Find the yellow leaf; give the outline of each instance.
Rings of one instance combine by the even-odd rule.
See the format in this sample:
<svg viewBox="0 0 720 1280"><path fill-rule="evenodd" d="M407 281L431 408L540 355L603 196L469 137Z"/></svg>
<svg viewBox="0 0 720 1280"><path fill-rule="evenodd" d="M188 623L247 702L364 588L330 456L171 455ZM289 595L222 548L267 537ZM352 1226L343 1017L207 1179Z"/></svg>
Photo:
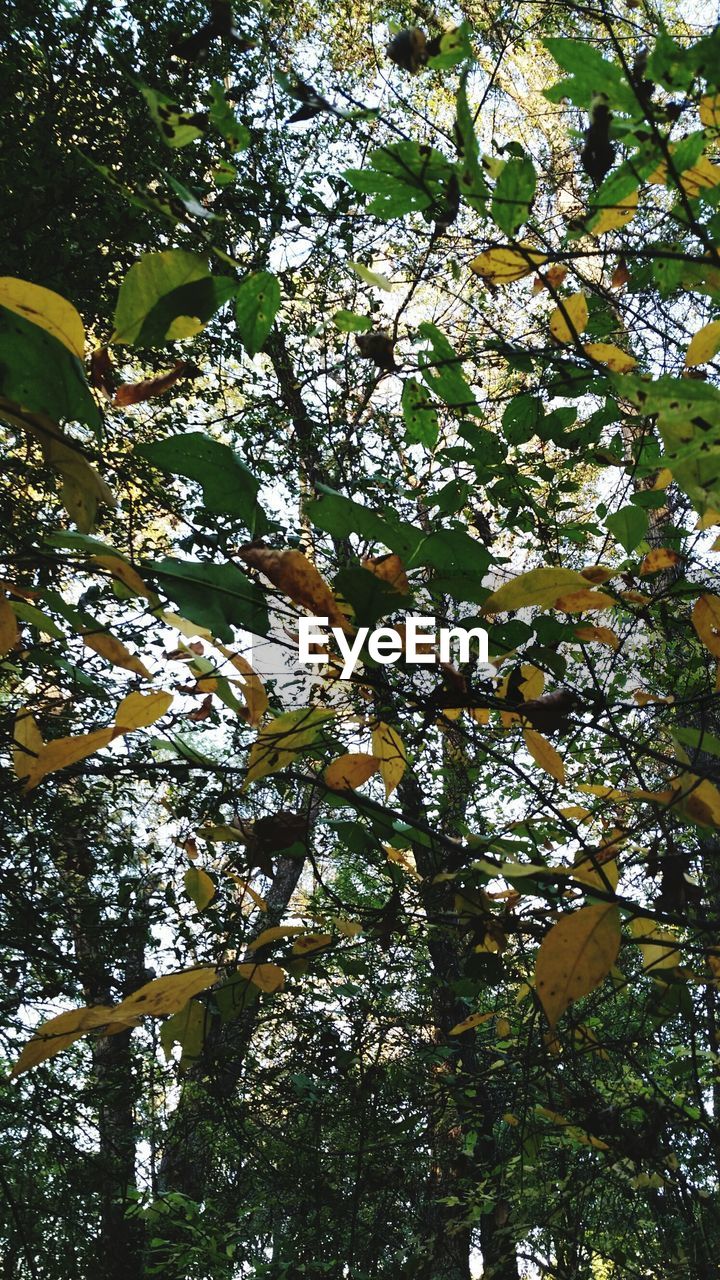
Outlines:
<svg viewBox="0 0 720 1280"><path fill-rule="evenodd" d="M115 578L124 584L133 594L150 600L157 601L157 597L146 585L132 566L121 555L107 555L91 556L91 562L105 569Z"/></svg>
<svg viewBox="0 0 720 1280"><path fill-rule="evenodd" d="M619 879L619 870L616 859L597 851L592 855L579 856L569 873L570 878L581 883L599 888L607 892L616 889Z"/></svg>
<svg viewBox="0 0 720 1280"><path fill-rule="evenodd" d="M409 851L398 849L385 843L383 847L386 853L388 860L401 867L416 879L421 879L417 870L413 854Z"/></svg>
<svg viewBox="0 0 720 1280"><path fill-rule="evenodd" d="M248 980L265 993L271 993L282 988L285 980L285 974L283 969L271 963L257 964L250 962L237 965L237 973Z"/></svg>
<svg viewBox="0 0 720 1280"><path fill-rule="evenodd" d="M400 557L395 554L389 554L384 556L361 560L362 567L388 583L397 592L402 595L408 595L410 591L408 579Z"/></svg>
<svg viewBox="0 0 720 1280"><path fill-rule="evenodd" d="M531 664L522 664L520 669L522 679L519 688L519 692L524 701L534 700L542 695L545 685L545 675L540 669Z"/></svg>
<svg viewBox="0 0 720 1280"><path fill-rule="evenodd" d="M106 1024L108 1017L113 1011L111 1006L94 1006L92 1007L69 1010L51 1019L39 1027L32 1038L24 1047L11 1072L11 1077L16 1077L59 1053L88 1032Z"/></svg>
<svg viewBox="0 0 720 1280"><path fill-rule="evenodd" d="M17 778L22 782L29 776L44 745L41 733L31 713L24 708L16 715L13 734L13 769Z"/></svg>
<svg viewBox="0 0 720 1280"><path fill-rule="evenodd" d="M480 1014L472 1014L457 1024L450 1030L448 1034L454 1036L461 1034L493 1019L495 1015L491 1012Z"/></svg>
<svg viewBox="0 0 720 1280"><path fill-rule="evenodd" d="M665 490L672 482L673 478L672 471L668 468L661 468L652 486L653 491Z"/></svg>
<svg viewBox="0 0 720 1280"><path fill-rule="evenodd" d="M236 654L221 644L216 645L243 677L242 692L248 708L248 723L253 726L259 725L268 707L268 698L262 681L248 661L241 655Z"/></svg>
<svg viewBox="0 0 720 1280"><path fill-rule="evenodd" d="M561 757L554 747L537 731L530 729L523 729L523 735L526 747L537 764L547 773L561 783L565 782L565 770Z"/></svg>
<svg viewBox="0 0 720 1280"><path fill-rule="evenodd" d="M577 571L560 568L542 567L525 572L499 588L489 596L482 606L482 614L490 614L516 610L535 605L550 608L562 594L586 588L587 580Z"/></svg>
<svg viewBox="0 0 720 1280"><path fill-rule="evenodd" d="M372 751L379 763L379 770L384 782L387 798L395 790L405 771L407 760L404 744L395 729L383 722L378 722L372 732Z"/></svg>
<svg viewBox="0 0 720 1280"><path fill-rule="evenodd" d="M720 657L720 597L714 595L705 594L698 599L692 614L692 624L700 640L714 656Z"/></svg>
<svg viewBox="0 0 720 1280"><path fill-rule="evenodd" d="M247 952L251 953L260 948L271 944L272 943L302 934L306 933L306 927L302 925L295 926L289 925L287 926L276 926L265 929L253 940L247 945Z"/></svg>
<svg viewBox="0 0 720 1280"><path fill-rule="evenodd" d="M151 678L147 669L139 658L131 653L123 643L108 633L104 632L82 632L82 639L86 646L116 666L126 669L147 679Z"/></svg>
<svg viewBox="0 0 720 1280"><path fill-rule="evenodd" d="M112 1010L111 1021L131 1021L142 1016L162 1016L178 1012L191 998L214 984L218 976L216 967L203 967L190 969L165 975L152 980L131 994Z"/></svg>
<svg viewBox="0 0 720 1280"><path fill-rule="evenodd" d="M85 336L82 318L74 306L60 295L50 290L32 283L11 277L2 277L0 281L0 305L28 320L52 335L80 360L84 358Z"/></svg>
<svg viewBox="0 0 720 1280"><path fill-rule="evenodd" d="M639 567L639 575L644 576L675 566L680 563L682 558L676 551L668 548L653 548L644 558Z"/></svg>
<svg viewBox="0 0 720 1280"><path fill-rule="evenodd" d="M212 643L214 638L208 629L188 620L169 610L157 610L156 615L158 619L173 627L188 639L198 637Z"/></svg>
<svg viewBox="0 0 720 1280"><path fill-rule="evenodd" d="M258 909L264 912L268 911L268 904L265 898L252 888L249 883L234 873L228 872L229 877L238 885L241 890L243 895L247 894Z"/></svg>
<svg viewBox="0 0 720 1280"><path fill-rule="evenodd" d="M525 244L520 244L517 249L502 247L491 249L480 254L470 264L470 269L485 280L494 285L511 283L528 275L548 261L548 257Z"/></svg>
<svg viewBox="0 0 720 1280"><path fill-rule="evenodd" d="M615 576L617 571L602 565L597 564L584 568L581 572L581 576L595 585L598 585L606 582Z"/></svg>
<svg viewBox="0 0 720 1280"><path fill-rule="evenodd" d="M592 812L581 806L572 805L570 806L562 807L559 811L562 816L569 819L574 819L580 821L585 821L593 817Z"/></svg>
<svg viewBox="0 0 720 1280"><path fill-rule="evenodd" d="M342 611L333 593L316 568L301 551L295 549L280 551L260 545L253 545L241 549L239 555L247 564L261 572L275 586L293 601L317 617L327 617L331 627L340 627L346 632L354 630Z"/></svg>
<svg viewBox="0 0 720 1280"><path fill-rule="evenodd" d="M20 638L16 615L9 601L5 595L0 592L0 657L3 657L14 649L19 644Z"/></svg>
<svg viewBox="0 0 720 1280"><path fill-rule="evenodd" d="M550 317L549 324L550 331L554 339L561 344L571 343L586 327L588 320L588 308L585 296L581 293L576 293L561 300L560 304L554 309Z"/></svg>
<svg viewBox="0 0 720 1280"><path fill-rule="evenodd" d="M345 937L355 937L361 934L363 930L363 926L359 922L347 920L347 919L336 917L332 920L338 932Z"/></svg>
<svg viewBox="0 0 720 1280"><path fill-rule="evenodd" d="M607 627L601 627L590 625L583 625L575 627L575 636L580 640L586 643L597 643L602 644L616 651L619 647L620 642L618 637L612 629Z"/></svg>
<svg viewBox="0 0 720 1280"><path fill-rule="evenodd" d="M720 349L720 321L715 320L705 325L693 336L686 353L685 362L685 367L695 367L711 360Z"/></svg>
<svg viewBox="0 0 720 1280"><path fill-rule="evenodd" d="M585 354L597 362L605 365L615 372L624 373L636 367L637 360L613 344L601 342L595 342L584 345Z"/></svg>
<svg viewBox="0 0 720 1280"><path fill-rule="evenodd" d="M375 756L363 753L346 753L326 767L323 776L327 786L335 790L351 790L360 786L379 770L379 761Z"/></svg>
<svg viewBox="0 0 720 1280"><path fill-rule="evenodd" d="M335 713L326 709L314 707L294 710L276 717L261 729L249 753L247 774L243 786L244 790L251 782L277 772L293 761L299 751L315 742L324 724Z"/></svg>
<svg viewBox="0 0 720 1280"><path fill-rule="evenodd" d="M210 876L203 869L192 866L185 871L184 882L186 892L197 908L198 912L202 912L214 897L216 893L216 887Z"/></svg>
<svg viewBox="0 0 720 1280"><path fill-rule="evenodd" d="M166 692L158 691L145 694L138 692L132 692L122 699L117 709L115 717L115 723L119 731L125 732L146 727L156 722L169 708L173 700L173 695Z"/></svg>
<svg viewBox="0 0 720 1280"><path fill-rule="evenodd" d="M677 946L677 937L652 919L639 917L632 920L630 926L632 936L639 944L642 955L644 970L651 973L656 970L676 967L682 961Z"/></svg>
<svg viewBox="0 0 720 1280"><path fill-rule="evenodd" d="M499 1018L496 1022L496 1033L499 1039L505 1039L511 1034L511 1023L505 1018Z"/></svg>
<svg viewBox="0 0 720 1280"><path fill-rule="evenodd" d="M589 229L592 235L597 236L626 225L637 213L638 205L638 194L637 190L620 200L614 205L603 209L597 218L592 221Z"/></svg>
<svg viewBox="0 0 720 1280"><path fill-rule="evenodd" d="M559 610L568 613L605 610L613 606L613 599L602 592L582 589L559 596L555 602L554 607Z"/></svg>
<svg viewBox="0 0 720 1280"><path fill-rule="evenodd" d="M100 750L111 742L115 736L115 729L111 726L82 735L59 738L42 745L28 772L25 790L31 790L48 774L77 763Z"/></svg>
<svg viewBox="0 0 720 1280"><path fill-rule="evenodd" d="M295 955L305 955L324 948L331 944L333 940L332 935L326 933L324 934L308 934L297 938L292 947L292 953Z"/></svg>
<svg viewBox="0 0 720 1280"><path fill-rule="evenodd" d="M705 127L720 130L720 94L716 95L708 95L701 98L699 104L699 116L702 123Z"/></svg>
<svg viewBox="0 0 720 1280"><path fill-rule="evenodd" d="M504 1114L502 1118L505 1123L513 1127L517 1126L519 1123L518 1117L513 1114L508 1112Z"/></svg>
<svg viewBox="0 0 720 1280"><path fill-rule="evenodd" d="M720 827L720 792L716 786L707 779L701 779L693 774L689 773L674 782L678 808L683 815L698 825Z"/></svg>
<svg viewBox="0 0 720 1280"><path fill-rule="evenodd" d="M609 903L584 907L563 916L544 937L537 956L535 973L537 991L550 1025L554 1029L559 1019L572 1002L594 990L609 972L616 959L620 944L620 919L618 909Z"/></svg>

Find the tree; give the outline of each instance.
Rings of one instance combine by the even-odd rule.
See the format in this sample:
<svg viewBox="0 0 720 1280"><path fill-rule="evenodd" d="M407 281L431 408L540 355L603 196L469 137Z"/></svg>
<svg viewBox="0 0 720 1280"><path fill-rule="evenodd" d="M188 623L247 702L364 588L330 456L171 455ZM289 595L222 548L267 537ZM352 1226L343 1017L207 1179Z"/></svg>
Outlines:
<svg viewBox="0 0 720 1280"><path fill-rule="evenodd" d="M12 1069L3 1116L6 1275L202 1278L420 1275L430 1280L610 1277L713 1276L717 1246L718 715L719 599L712 587L713 527L720 523L718 452L720 28L693 28L669 7L528 5L516 14L385 12L388 41L364 6L232 9L224 0L205 9L17 6L7 36L7 259L0 282L0 413L5 434L2 693L9 743L3 847L4 1052ZM380 624L400 638L410 614L487 632L492 672L470 660L380 663L366 648L349 679L338 673L341 644ZM300 685L262 670L262 640L276 656L308 613L338 628L329 663Z"/></svg>

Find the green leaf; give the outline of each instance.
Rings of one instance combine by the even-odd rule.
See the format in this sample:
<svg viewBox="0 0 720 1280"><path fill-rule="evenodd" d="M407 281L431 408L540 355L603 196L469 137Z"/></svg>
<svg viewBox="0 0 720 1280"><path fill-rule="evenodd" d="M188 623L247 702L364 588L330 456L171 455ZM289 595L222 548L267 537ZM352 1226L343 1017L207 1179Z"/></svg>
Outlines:
<svg viewBox="0 0 720 1280"><path fill-rule="evenodd" d="M438 53L428 58L427 66L434 70L441 70L448 69L466 60L474 57L470 41L470 37L472 29L469 23L464 21L461 25L451 30L447 31L440 37Z"/></svg>
<svg viewBox="0 0 720 1280"><path fill-rule="evenodd" d="M433 392L451 408L462 408L465 413L480 413L475 397L462 372L462 363L447 338L436 326L429 322L423 322L418 327L419 336L428 340L431 347L431 352L420 351L418 355L418 362L424 379Z"/></svg>
<svg viewBox="0 0 720 1280"><path fill-rule="evenodd" d="M402 394L402 408L407 436L411 442L421 444L432 450L437 442L439 429L437 414L426 388L416 379L410 378L405 381Z"/></svg>
<svg viewBox="0 0 720 1280"><path fill-rule="evenodd" d="M407 609L410 602L408 597L397 592L392 585L375 574L361 567L352 567L341 570L334 579L334 587L351 606L358 625L373 627L380 619L400 610Z"/></svg>
<svg viewBox="0 0 720 1280"><path fill-rule="evenodd" d="M680 742L697 750L720 758L720 739L707 732L696 729L673 726L672 735Z"/></svg>
<svg viewBox="0 0 720 1280"><path fill-rule="evenodd" d="M629 505L608 516L605 521L606 526L610 532L628 553L634 550L647 534L648 528L648 516L644 510L634 505Z"/></svg>
<svg viewBox="0 0 720 1280"><path fill-rule="evenodd" d="M561 68L570 74L570 78L557 84L544 94L549 100L555 102L567 97L577 106L589 110L594 96L599 93L605 93L611 106L635 116L644 114L633 90L627 81L621 67L605 59L597 49L585 40L558 37L544 39L545 46Z"/></svg>
<svg viewBox="0 0 720 1280"><path fill-rule="evenodd" d="M218 442L200 432L190 432L151 443L136 446L135 453L164 471L197 481L202 485L204 506L209 512L239 516L253 535L267 532L268 522L257 501L259 482L243 462L229 446Z"/></svg>
<svg viewBox="0 0 720 1280"><path fill-rule="evenodd" d="M221 82L216 80L212 84L210 88L211 105L209 115L211 124L222 136L232 152L242 151L247 149L250 145L251 137L249 129L237 119L234 112L227 101Z"/></svg>
<svg viewBox="0 0 720 1280"><path fill-rule="evenodd" d="M346 169L342 175L358 193L374 195L368 206L368 212L384 220L400 217L410 212L426 210L444 199L454 168L443 155L435 149L412 140L382 146L371 154L368 167L361 169Z"/></svg>
<svg viewBox="0 0 720 1280"><path fill-rule="evenodd" d="M97 430L101 424L101 416L87 384L81 362L66 346L45 329L31 322L16 312L0 305L0 394L9 401L33 413L46 413L54 422L79 421Z"/></svg>
<svg viewBox="0 0 720 1280"><path fill-rule="evenodd" d="M677 379L668 376L652 379L636 375L613 375L613 382L620 397L627 398L645 415L657 415L657 426L666 451L661 463L670 469L676 482L688 495L701 515L708 508L720 508L720 390L708 382L684 378Z"/></svg>
<svg viewBox="0 0 720 1280"><path fill-rule="evenodd" d="M503 432L508 442L514 445L526 443L536 434L540 433L545 416L543 402L539 397L525 393L521 393L513 398L508 404L503 412L502 423Z"/></svg>
<svg viewBox="0 0 720 1280"><path fill-rule="evenodd" d="M200 256L181 250L169 250L145 254L130 269L121 285L114 319L115 329L110 342L150 346L191 336L200 331L215 312L235 291L236 285L227 277L211 277L206 263Z"/></svg>
<svg viewBox="0 0 720 1280"><path fill-rule="evenodd" d="M234 638L231 626L244 628L256 635L266 636L270 630L264 594L235 565L185 561L173 558L167 558L159 562L146 562L143 567L144 571L153 575L161 584L168 595L175 600L182 615L211 631L214 637L229 644Z"/></svg>
<svg viewBox="0 0 720 1280"><path fill-rule="evenodd" d="M180 148L202 136L205 130L206 117L190 112L184 111L171 97L142 84L136 83L146 102L152 118L165 144L172 148Z"/></svg>
<svg viewBox="0 0 720 1280"><path fill-rule="evenodd" d="M535 193L537 180L534 166L529 158L513 158L506 163L500 173L496 182L492 202L492 216L497 226L508 235L512 235L527 220Z"/></svg>
<svg viewBox="0 0 720 1280"><path fill-rule="evenodd" d="M456 101L456 131L462 160L456 167L460 191L470 206L478 212L484 213L488 189L480 162L480 149L467 97L466 87L467 73L463 73Z"/></svg>
<svg viewBox="0 0 720 1280"><path fill-rule="evenodd" d="M393 285L386 277L373 271L363 264L359 262L348 260L346 265L365 283L372 287L380 289L386 292L393 292Z"/></svg>
<svg viewBox="0 0 720 1280"><path fill-rule="evenodd" d="M184 874L184 884L187 894L201 913L215 896L216 892L215 884L207 873L200 868L191 865Z"/></svg>
<svg viewBox="0 0 720 1280"><path fill-rule="evenodd" d="M240 338L248 354L253 357L261 350L270 332L281 303L280 285L276 277L269 272L257 272L245 279L238 288L236 298L236 319Z"/></svg>
<svg viewBox="0 0 720 1280"><path fill-rule="evenodd" d="M373 324L372 318L368 316L364 316L347 310L339 310L333 315L332 319L337 329L341 332L363 332L371 329Z"/></svg>

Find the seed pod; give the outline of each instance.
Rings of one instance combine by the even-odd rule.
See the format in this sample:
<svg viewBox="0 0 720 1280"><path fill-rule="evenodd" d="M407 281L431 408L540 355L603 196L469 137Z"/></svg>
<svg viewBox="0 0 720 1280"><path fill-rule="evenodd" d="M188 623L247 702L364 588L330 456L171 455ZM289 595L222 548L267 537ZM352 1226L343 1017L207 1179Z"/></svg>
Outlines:
<svg viewBox="0 0 720 1280"><path fill-rule="evenodd" d="M401 31L392 39L387 47L387 57L396 65L402 69L414 74L426 63L428 57L426 36L420 28L414 27Z"/></svg>

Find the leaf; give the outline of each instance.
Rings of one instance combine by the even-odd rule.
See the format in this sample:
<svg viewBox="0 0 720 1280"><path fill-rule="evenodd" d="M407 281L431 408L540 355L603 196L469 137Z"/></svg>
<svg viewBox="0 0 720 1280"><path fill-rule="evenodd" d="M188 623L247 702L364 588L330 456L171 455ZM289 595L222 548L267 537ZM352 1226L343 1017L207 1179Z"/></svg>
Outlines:
<svg viewBox="0 0 720 1280"><path fill-rule="evenodd" d="M488 1012L482 1014L476 1013L469 1016L454 1026L447 1034L454 1036L461 1034L491 1020L495 1016L493 1012Z"/></svg>
<svg viewBox="0 0 720 1280"><path fill-rule="evenodd" d="M720 658L720 597L704 593L697 601L692 614L692 624L700 640L713 655Z"/></svg>
<svg viewBox="0 0 720 1280"><path fill-rule="evenodd" d="M561 304L555 308L550 317L549 324L550 331L554 339L563 344L570 343L583 331L587 324L589 316L587 302L584 294L577 293L561 300Z"/></svg>
<svg viewBox="0 0 720 1280"><path fill-rule="evenodd" d="M100 750L111 742L116 735L114 726L108 726L83 735L62 737L43 744L36 758L32 762L26 778L25 791L32 790L48 774L77 763Z"/></svg>
<svg viewBox="0 0 720 1280"><path fill-rule="evenodd" d="M715 95L707 95L702 97L698 105L700 121L706 128L710 128L716 130L720 130L720 94Z"/></svg>
<svg viewBox="0 0 720 1280"><path fill-rule="evenodd" d="M276 717L261 729L249 753L248 767L243 790L252 782L285 768L303 748L313 745L327 720L335 714L331 710L316 707L299 709L287 712Z"/></svg>
<svg viewBox="0 0 720 1280"><path fill-rule="evenodd" d="M418 335L430 342L431 353L422 351L418 353L418 361L423 377L434 393L450 407L461 409L466 413L480 412L476 399L462 371L462 363L448 339L437 327L429 322L423 322L418 325Z"/></svg>
<svg viewBox="0 0 720 1280"><path fill-rule="evenodd" d="M497 226L511 237L523 223L527 220L535 194L537 177L533 163L528 157L512 157L503 167L498 176L494 190L491 209L493 218Z"/></svg>
<svg viewBox="0 0 720 1280"><path fill-rule="evenodd" d="M38 285L12 277L0 277L0 306L4 307L44 330L60 342L80 361L84 360L85 348L85 334L82 318L74 306L59 294Z"/></svg>
<svg viewBox="0 0 720 1280"><path fill-rule="evenodd" d="M259 724L269 705L267 695L262 681L251 665L242 655L236 654L222 645L218 644L219 649L243 678L242 683L242 693L248 708L248 722L252 727Z"/></svg>
<svg viewBox="0 0 720 1280"><path fill-rule="evenodd" d="M3 358L0 367L0 395L9 402L7 407L21 419L20 426L34 420L37 434L42 428L58 437L62 434L57 424L63 421L82 422L97 431L101 423L100 413L88 386L81 362L66 344L40 324L35 324L7 306L0 305L0 346ZM29 415L46 415L51 427L40 424ZM0 416L6 416L4 405L0 410Z"/></svg>
<svg viewBox="0 0 720 1280"><path fill-rule="evenodd" d="M357 192L374 196L367 205L367 213L386 220L437 207L445 198L453 170L447 159L436 149L411 139L387 144L371 152L368 165L361 169L353 168L344 170L342 175ZM349 264L355 269L358 264Z"/></svg>
<svg viewBox="0 0 720 1280"><path fill-rule="evenodd" d="M648 530L648 517L646 511L634 505L629 505L606 517L605 524L609 531L629 554L645 537Z"/></svg>
<svg viewBox="0 0 720 1280"><path fill-rule="evenodd" d="M173 700L173 694L166 692L157 691L144 694L139 692L133 692L124 697L118 706L115 717L115 724L121 732L126 732L147 727L157 721L169 708Z"/></svg>
<svg viewBox="0 0 720 1280"><path fill-rule="evenodd" d="M624 373L636 367L637 360L613 344L601 342L596 342L583 345L585 354L597 362L605 365L615 372Z"/></svg>
<svg viewBox="0 0 720 1280"><path fill-rule="evenodd" d="M385 276L371 270L363 264L358 262L348 260L347 265L364 283L387 292L393 291L394 286Z"/></svg>
<svg viewBox="0 0 720 1280"><path fill-rule="evenodd" d="M550 1025L554 1029L559 1019L572 1002L594 990L609 972L616 959L620 945L620 920L618 908L609 903L584 907L563 916L544 937L537 956L535 974L537 991Z"/></svg>
<svg viewBox="0 0 720 1280"><path fill-rule="evenodd" d="M306 955L325 948L333 942L333 938L331 934L313 934L311 933L297 938L293 944L292 951L293 955Z"/></svg>
<svg viewBox="0 0 720 1280"><path fill-rule="evenodd" d="M591 625L582 625L576 627L574 633L577 639L585 643L597 643L605 645L614 651L618 650L620 643L618 636L611 628Z"/></svg>
<svg viewBox="0 0 720 1280"><path fill-rule="evenodd" d="M17 616L6 596L0 592L0 657L4 657L20 644L20 635L17 622Z"/></svg>
<svg viewBox="0 0 720 1280"><path fill-rule="evenodd" d="M638 209L638 193L636 189L620 199L614 204L603 208L595 215L596 206L594 206L593 216L588 225L588 230L595 236L599 236L611 230L618 229L624 226L635 217Z"/></svg>
<svg viewBox="0 0 720 1280"><path fill-rule="evenodd" d="M189 372L192 367L188 362L180 361L174 365L173 369L164 374L159 375L134 383L126 383L119 386L115 394L113 403L117 406L124 407L129 406L155 398L170 389Z"/></svg>
<svg viewBox="0 0 720 1280"><path fill-rule="evenodd" d="M142 1016L162 1016L180 1011L191 998L214 984L218 977L218 970L214 967L202 967L185 970L156 978L135 991L112 1010L112 1021L131 1021Z"/></svg>
<svg viewBox="0 0 720 1280"><path fill-rule="evenodd" d="M285 973L279 966L269 963L257 964L250 962L237 965L237 974L246 979L265 993L271 993L282 988L285 980Z"/></svg>
<svg viewBox="0 0 720 1280"><path fill-rule="evenodd" d="M32 715L26 708L18 712L14 723L12 756L14 773L20 781L24 781L29 775L44 744L40 731Z"/></svg>
<svg viewBox="0 0 720 1280"><path fill-rule="evenodd" d="M539 733L532 729L525 728L522 733L527 749L540 768L561 783L565 783L565 770L563 762L557 750Z"/></svg>
<svg viewBox="0 0 720 1280"><path fill-rule="evenodd" d="M332 319L334 324L339 331L344 333L355 332L365 332L373 328L373 322L371 316L363 316L347 310L339 310L333 315Z"/></svg>
<svg viewBox="0 0 720 1280"><path fill-rule="evenodd" d="M148 563L145 568L155 576L191 622L207 628L210 634L225 642L233 641L232 626L244 628L256 635L267 636L270 627L264 594L233 563L219 564L167 558L161 561Z"/></svg>
<svg viewBox="0 0 720 1280"><path fill-rule="evenodd" d="M643 969L651 974L656 971L675 967L681 963L681 957L677 947L677 936L650 918L636 917L630 923L631 934L640 947L643 963Z"/></svg>
<svg viewBox="0 0 720 1280"><path fill-rule="evenodd" d="M112 1006L93 1006L93 1007L69 1010L51 1019L39 1027L32 1038L24 1047L11 1072L11 1078L15 1078L62 1051L89 1031L105 1025L112 1010Z"/></svg>
<svg viewBox="0 0 720 1280"><path fill-rule="evenodd" d="M247 950L248 954L267 946L277 941L284 941L291 937L295 937L306 932L306 925L288 925L286 926L276 926L265 929L248 944Z"/></svg>
<svg viewBox="0 0 720 1280"><path fill-rule="evenodd" d="M197 481L202 488L204 506L208 512L238 516L252 534L261 534L267 531L268 522L257 500L259 482L239 456L228 446L201 432L194 431L168 437L164 440L136 446L134 452L162 470Z"/></svg>
<svg viewBox="0 0 720 1280"><path fill-rule="evenodd" d="M177 248L156 253L146 253L130 268L121 285L114 319L115 329L109 343L151 346L188 337L200 332L217 309L232 296L237 286L227 277L211 277L206 261L197 255Z"/></svg>
<svg viewBox="0 0 720 1280"><path fill-rule="evenodd" d="M327 786L335 790L352 790L360 786L379 770L379 761L375 756L362 753L346 753L328 765L324 771L323 777Z"/></svg>
<svg viewBox="0 0 720 1280"><path fill-rule="evenodd" d="M192 999L183 1008L163 1022L160 1028L159 1039L167 1061L170 1060L173 1043L179 1043L182 1051L180 1066L182 1070L198 1059L202 1051L205 1039L207 1012L202 1002Z"/></svg>
<svg viewBox="0 0 720 1280"><path fill-rule="evenodd" d="M281 304L281 295L279 282L273 274L264 271L252 274L242 281L236 292L236 321L241 342L250 357L254 357L262 348L271 331L274 320Z"/></svg>
<svg viewBox="0 0 720 1280"><path fill-rule="evenodd" d="M187 894L201 913L216 895L216 887L210 876L203 869L192 866L186 870L184 877L184 884Z"/></svg>
<svg viewBox="0 0 720 1280"><path fill-rule="evenodd" d="M548 256L533 249L528 244L521 244L518 248L500 247L488 250L477 256L470 264L471 271L480 276L488 283L495 285L512 283L530 274L548 261Z"/></svg>
<svg viewBox="0 0 720 1280"><path fill-rule="evenodd" d="M398 785L406 769L407 759L405 748L402 740L396 730L380 720L372 731L372 754L379 762L378 769L385 784L386 796L389 797Z"/></svg>
<svg viewBox="0 0 720 1280"><path fill-rule="evenodd" d="M316 617L327 617L331 627L339 627L346 632L351 632L352 628L331 590L316 568L301 551L294 549L279 551L256 543L240 549L239 555L246 563L260 572L275 586L294 602Z"/></svg>
<svg viewBox="0 0 720 1280"><path fill-rule="evenodd" d="M151 116L165 144L171 148L181 148L202 136L205 131L205 121L207 117L200 117L195 113L184 111L167 95L137 82L137 87L145 99Z"/></svg>
<svg viewBox="0 0 720 1280"><path fill-rule="evenodd" d="M678 565L682 560L680 554L670 548L655 548L646 554L641 563L638 571L640 576L646 576Z"/></svg>
<svg viewBox="0 0 720 1280"><path fill-rule="evenodd" d="M612 607L614 602L612 598L601 592L585 589L567 593L561 596L555 601L554 608L567 613L604 610Z"/></svg>
<svg viewBox="0 0 720 1280"><path fill-rule="evenodd" d="M84 644L114 665L128 670L146 679L151 679L150 673L139 658L131 653L123 643L108 633L100 631L96 632L84 631L82 637Z"/></svg>
<svg viewBox="0 0 720 1280"><path fill-rule="evenodd" d="M412 442L421 444L431 449L436 445L439 432L437 412L426 388L417 379L409 378L404 382L401 402L407 438Z"/></svg>
<svg viewBox="0 0 720 1280"><path fill-rule="evenodd" d="M541 567L522 574L502 586L492 593L484 603L481 610L482 614L489 614L513 611L535 605L550 608L561 595L587 589L587 579L580 573L574 570L561 568Z"/></svg>
<svg viewBox="0 0 720 1280"><path fill-rule="evenodd" d="M720 321L715 320L705 325L695 334L690 343L685 358L685 367L695 367L711 360L720 349Z"/></svg>

